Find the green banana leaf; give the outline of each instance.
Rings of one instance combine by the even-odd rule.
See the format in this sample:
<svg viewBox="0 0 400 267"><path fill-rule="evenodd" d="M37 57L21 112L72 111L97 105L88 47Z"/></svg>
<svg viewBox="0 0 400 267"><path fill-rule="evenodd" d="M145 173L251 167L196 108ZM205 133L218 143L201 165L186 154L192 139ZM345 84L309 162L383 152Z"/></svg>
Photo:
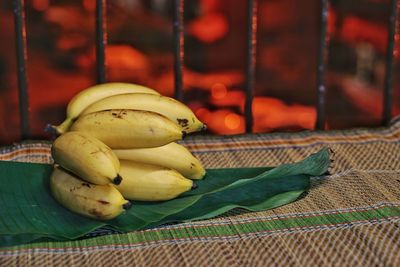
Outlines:
<svg viewBox="0 0 400 267"><path fill-rule="evenodd" d="M86 218L68 211L52 198L49 188L49 177L52 170L52 165L0 161L0 227L0 245L5 246L14 245L47 239L60 240L70 240L84 237L95 230L104 227L123 232L148 228L167 223L205 219L220 215L234 208L241 208L252 211L258 211L270 209L295 201L303 193L309 189L311 176L323 175L327 170L330 163L328 148L318 152L297 163L285 164L276 167L216 169L209 169L204 179L196 182L198 187L173 200L161 202L133 202L133 206L123 214L112 220L104 222Z"/></svg>

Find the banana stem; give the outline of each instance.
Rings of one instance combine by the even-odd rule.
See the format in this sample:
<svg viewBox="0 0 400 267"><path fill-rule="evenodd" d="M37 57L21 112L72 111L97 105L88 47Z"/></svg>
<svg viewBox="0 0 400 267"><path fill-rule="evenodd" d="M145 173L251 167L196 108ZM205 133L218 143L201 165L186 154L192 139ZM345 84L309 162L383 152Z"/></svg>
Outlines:
<svg viewBox="0 0 400 267"><path fill-rule="evenodd" d="M73 118L69 117L67 117L60 125L56 127L56 130L58 134L62 134L68 131L74 120Z"/></svg>
<svg viewBox="0 0 400 267"><path fill-rule="evenodd" d="M44 127L44 131L50 134L52 134L50 135L54 138L57 134L56 127L50 124L47 124L45 128Z"/></svg>
<svg viewBox="0 0 400 267"><path fill-rule="evenodd" d="M57 126L49 124L47 124L44 130L44 131L49 133L53 135L60 135L68 131L73 122L73 119L68 117L59 125Z"/></svg>

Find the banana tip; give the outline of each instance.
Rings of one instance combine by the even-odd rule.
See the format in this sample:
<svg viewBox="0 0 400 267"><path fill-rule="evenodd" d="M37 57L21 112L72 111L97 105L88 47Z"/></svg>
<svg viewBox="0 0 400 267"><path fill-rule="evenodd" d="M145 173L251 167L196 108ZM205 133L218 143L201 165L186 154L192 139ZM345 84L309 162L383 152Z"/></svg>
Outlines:
<svg viewBox="0 0 400 267"><path fill-rule="evenodd" d="M128 203L127 201L124 205L123 203L123 206L122 206L124 210L126 210L130 208L131 208L132 204L129 200Z"/></svg>
<svg viewBox="0 0 400 267"><path fill-rule="evenodd" d="M185 139L186 135L187 137L187 132L186 131L182 131L182 139Z"/></svg>
<svg viewBox="0 0 400 267"><path fill-rule="evenodd" d="M118 185L122 182L122 178L118 173L117 176L112 180L115 185Z"/></svg>
<svg viewBox="0 0 400 267"><path fill-rule="evenodd" d="M207 129L207 125L203 123L202 128L201 126L201 131L206 131Z"/></svg>
<svg viewBox="0 0 400 267"><path fill-rule="evenodd" d="M193 182L191 189L192 189L192 190L197 188L199 186L197 184Z"/></svg>

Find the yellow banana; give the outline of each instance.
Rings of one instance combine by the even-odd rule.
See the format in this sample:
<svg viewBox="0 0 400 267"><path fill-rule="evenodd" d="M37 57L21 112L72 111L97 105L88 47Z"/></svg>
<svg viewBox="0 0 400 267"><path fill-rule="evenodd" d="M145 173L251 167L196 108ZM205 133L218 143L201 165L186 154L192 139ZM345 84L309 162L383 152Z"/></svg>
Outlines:
<svg viewBox="0 0 400 267"><path fill-rule="evenodd" d="M142 163L157 165L176 170L185 177L191 179L201 179L205 174L205 170L200 161L184 146L174 142L172 142L166 145L152 148L123 149L113 149L114 152L120 160L129 160Z"/></svg>
<svg viewBox="0 0 400 267"><path fill-rule="evenodd" d="M139 93L135 94L127 93L128 94L123 94L107 97L95 102L84 110L81 114L86 114L102 110L115 109L130 109L152 111L163 115L171 120L180 126L182 130L188 133L199 131L205 129L205 126L186 105L172 98L164 96L151 94Z"/></svg>
<svg viewBox="0 0 400 267"><path fill-rule="evenodd" d="M84 180L96 184L104 185L112 182L117 184L121 182L121 178L118 173L120 168L119 160L111 149L99 140L88 134L81 132L71 131L59 136L53 143L51 149L51 153L55 162L78 176Z"/></svg>
<svg viewBox="0 0 400 267"><path fill-rule="evenodd" d="M134 161L127 161L121 160L121 175L124 175L124 180L118 185L114 185L126 199L142 201L163 201L172 199L189 190L194 186L193 181L184 177L176 171L158 166L132 162Z"/></svg>
<svg viewBox="0 0 400 267"><path fill-rule="evenodd" d="M123 148L154 147L166 144L178 140L182 139L185 135L178 126L164 116L153 112L134 110L105 110L87 114L81 116L75 121L71 127L71 131L80 131L85 132L97 138L112 148Z"/></svg>
<svg viewBox="0 0 400 267"><path fill-rule="evenodd" d="M66 208L74 212L94 219L107 220L114 218L121 214L124 210L130 207L130 202L123 198L122 194L110 184L104 185L95 185L82 180L58 167L55 167L50 178L50 187L53 197L62 205Z"/></svg>
<svg viewBox="0 0 400 267"><path fill-rule="evenodd" d="M80 92L71 99L68 104L66 114L66 118L60 125L56 126L49 126L56 131L57 134L61 134L67 131L75 119L80 115L83 110L93 103L102 99L109 96L127 93L142 93L158 95L160 94L156 91L147 87L135 84L125 83L110 82L110 83L99 84L88 88Z"/></svg>

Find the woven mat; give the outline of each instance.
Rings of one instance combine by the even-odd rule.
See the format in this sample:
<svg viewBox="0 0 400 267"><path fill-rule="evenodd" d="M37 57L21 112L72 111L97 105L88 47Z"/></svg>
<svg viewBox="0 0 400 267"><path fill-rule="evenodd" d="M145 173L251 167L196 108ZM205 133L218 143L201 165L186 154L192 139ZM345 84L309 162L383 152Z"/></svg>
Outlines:
<svg viewBox="0 0 400 267"><path fill-rule="evenodd" d="M389 128L375 129L359 129L344 131L287 133L283 134L259 134L224 137L218 136L192 136L183 142L204 164L207 168L228 167L272 166L300 160L324 147L328 146L335 152L333 156L334 162L329 175L313 178L311 191L299 200L291 204L265 212L248 212L238 209L213 219L194 222L169 225L147 230L127 233L111 233L106 229L102 229L83 239L69 242L49 242L9 247L0 247L0 266L38 266L59 265L80 266L84 265L111 266L320 266L400 266L400 117ZM30 162L52 162L50 155L50 143L45 141L27 141L0 149L0 159Z"/></svg>

